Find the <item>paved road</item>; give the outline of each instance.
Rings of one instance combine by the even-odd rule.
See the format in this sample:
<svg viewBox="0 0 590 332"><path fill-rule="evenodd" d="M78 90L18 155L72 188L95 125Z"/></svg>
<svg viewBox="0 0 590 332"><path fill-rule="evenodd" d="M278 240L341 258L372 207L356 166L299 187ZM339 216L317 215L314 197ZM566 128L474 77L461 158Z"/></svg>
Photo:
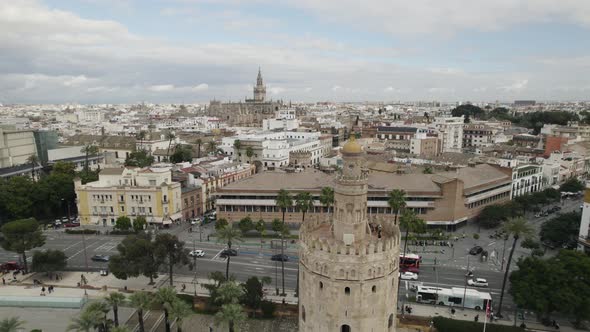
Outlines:
<svg viewBox="0 0 590 332"><path fill-rule="evenodd" d="M498 301L503 274L501 270L501 258L505 241L488 238L492 231L482 230L473 225L468 225L455 233L460 236L463 232L467 236L455 242L453 248L437 246L429 246L425 248L410 245L408 250L417 252L425 258L419 280L427 284L448 287L463 287L465 282L464 276L467 270L467 265L474 270L477 277L486 278L490 284L489 290L495 301ZM87 236L63 234L63 230L46 230L47 240L44 249L59 249L66 253L69 268L84 270L87 264L90 269L105 268L108 264L89 260L95 254L112 255L117 253L116 247L124 237L120 236L94 235ZM269 257L278 251L267 248L261 250L256 244L257 239L247 239L247 244L237 245L239 255L231 258L230 271L241 282L251 276L269 276L280 285L280 263L271 261ZM188 248L204 249L206 256L198 259L196 271L199 277L205 277L209 272L225 270L225 259L219 258L219 253L225 245L207 241L207 235L213 232L212 224L203 227L200 241L198 232L188 233L188 225L179 225L165 231L178 235L181 240L185 241ZM285 264L285 282L287 289L296 287L297 263L297 250L292 245L285 253L294 259ZM467 251L475 244L482 246L497 256L487 262L480 262L473 256L468 255ZM581 200L564 200L563 212L579 209ZM0 249L0 262L18 260L18 255ZM555 215L543 218L529 217L530 222L538 229L543 221ZM529 251L518 246L514 261L521 256L528 255ZM179 268L176 273L187 275L195 274L187 268ZM474 233L480 233L481 239L475 240L470 236ZM510 307L513 303L508 295L505 300ZM436 257L436 270L432 268ZM83 250L86 243L86 256ZM511 243L507 244L507 252Z"/></svg>

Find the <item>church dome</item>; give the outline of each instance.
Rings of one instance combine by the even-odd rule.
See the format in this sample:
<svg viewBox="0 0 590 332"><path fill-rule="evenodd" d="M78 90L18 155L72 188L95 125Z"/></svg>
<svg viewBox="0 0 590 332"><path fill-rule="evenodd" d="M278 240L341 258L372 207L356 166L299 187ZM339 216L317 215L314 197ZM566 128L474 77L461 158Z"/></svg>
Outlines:
<svg viewBox="0 0 590 332"><path fill-rule="evenodd" d="M351 154L357 154L362 153L362 149L361 145L357 142L355 136L351 136L347 143L343 146L342 152L344 153Z"/></svg>

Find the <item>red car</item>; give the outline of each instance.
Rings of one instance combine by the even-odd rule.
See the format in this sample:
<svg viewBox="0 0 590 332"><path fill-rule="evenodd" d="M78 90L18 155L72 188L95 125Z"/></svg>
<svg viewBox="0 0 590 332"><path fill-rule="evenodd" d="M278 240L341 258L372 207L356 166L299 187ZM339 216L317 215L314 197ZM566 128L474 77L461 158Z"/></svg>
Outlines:
<svg viewBox="0 0 590 332"><path fill-rule="evenodd" d="M78 223L69 222L62 225L66 228L78 227L81 225Z"/></svg>
<svg viewBox="0 0 590 332"><path fill-rule="evenodd" d="M15 261L10 261L0 265L0 270L5 271L7 271L20 270L24 268L22 265Z"/></svg>

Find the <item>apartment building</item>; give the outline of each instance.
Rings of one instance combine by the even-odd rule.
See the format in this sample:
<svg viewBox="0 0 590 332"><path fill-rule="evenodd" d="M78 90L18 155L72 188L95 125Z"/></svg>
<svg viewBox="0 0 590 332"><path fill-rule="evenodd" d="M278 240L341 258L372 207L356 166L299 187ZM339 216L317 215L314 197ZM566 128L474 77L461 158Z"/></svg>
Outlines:
<svg viewBox="0 0 590 332"><path fill-rule="evenodd" d="M487 126L483 124L465 124L463 130L463 147L469 149L473 149L485 147L490 146L494 143L494 137L497 131L493 128Z"/></svg>
<svg viewBox="0 0 590 332"><path fill-rule="evenodd" d="M578 241L578 250L583 251L590 254L590 189L587 188L585 191L583 207L582 215L580 225Z"/></svg>
<svg viewBox="0 0 590 332"><path fill-rule="evenodd" d="M113 226L117 218L121 216L128 216L134 221L137 216L144 216L149 224L158 226L167 225L182 218L181 184L171 180L171 173L169 168L107 168L100 172L98 181L82 184L79 179L75 179L75 187L78 211L81 223L87 225Z"/></svg>
<svg viewBox="0 0 590 332"><path fill-rule="evenodd" d="M512 190L511 199L529 193L541 191L545 188L545 181L543 177L543 168L541 165L525 164L512 167Z"/></svg>
<svg viewBox="0 0 590 332"><path fill-rule="evenodd" d="M462 152L463 142L463 137L464 117L463 116L459 117L436 117L434 122L434 126L440 134L439 138L441 141L441 152Z"/></svg>
<svg viewBox="0 0 590 332"><path fill-rule="evenodd" d="M510 199L511 179L509 170L486 164L482 164L459 169L455 172L447 172L435 174L395 174L374 171L369 173L369 182L367 214L381 215L393 213L387 204L388 194L392 189L401 189L405 191L407 208L412 210L425 220L429 226L453 229L478 215L485 206L505 202ZM218 189L216 195L216 205L218 216L234 222L248 216L256 220L261 219L268 221L281 217L281 212L274 202L279 189L286 189L293 195L303 191L311 193L314 198L314 209L306 214L306 219L319 217L330 212L318 202L322 187L332 187L336 175L323 173L317 170L308 170L300 173L270 172L262 173ZM294 207L288 209L285 217L287 223L296 224L301 223L301 213Z"/></svg>

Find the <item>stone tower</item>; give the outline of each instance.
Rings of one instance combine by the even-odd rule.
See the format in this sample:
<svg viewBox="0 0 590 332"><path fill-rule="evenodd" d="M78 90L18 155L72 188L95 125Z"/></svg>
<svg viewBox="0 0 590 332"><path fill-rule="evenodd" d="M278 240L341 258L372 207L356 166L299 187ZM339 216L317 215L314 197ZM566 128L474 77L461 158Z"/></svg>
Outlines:
<svg viewBox="0 0 590 332"><path fill-rule="evenodd" d="M260 68L259 69L257 79L257 83L253 90L254 96L254 101L257 102L264 102L265 100L266 92L266 88L264 84L263 85L263 81Z"/></svg>
<svg viewBox="0 0 590 332"><path fill-rule="evenodd" d="M307 220L300 230L299 271L299 332L395 332L399 270L400 234L398 225L394 224L393 218L368 220L367 211L368 170L364 167L365 159L361 146L352 138L342 149L344 163L342 172L335 182L334 213L324 214L325 219Z"/></svg>

